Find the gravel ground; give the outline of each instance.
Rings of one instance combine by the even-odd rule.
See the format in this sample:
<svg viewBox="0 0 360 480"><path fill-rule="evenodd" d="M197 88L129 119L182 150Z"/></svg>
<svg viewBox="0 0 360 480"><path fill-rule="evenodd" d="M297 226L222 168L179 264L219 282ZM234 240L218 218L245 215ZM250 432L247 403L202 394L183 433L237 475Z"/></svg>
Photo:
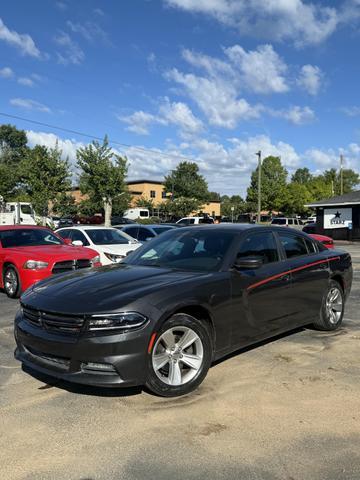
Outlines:
<svg viewBox="0 0 360 480"><path fill-rule="evenodd" d="M73 480L148 479L161 480L194 479L279 480L360 480L360 365L359 361L360 331L360 245L343 247L352 253L354 265L354 281L352 293L347 305L343 328L333 333L323 333L308 329L302 329L277 339L238 353L212 367L203 385L191 395L177 399L160 399L138 389L130 391L98 390L61 384L48 384L23 372L13 357L14 344L12 322L18 303L7 299L0 291L0 478L6 480L69 479Z"/></svg>

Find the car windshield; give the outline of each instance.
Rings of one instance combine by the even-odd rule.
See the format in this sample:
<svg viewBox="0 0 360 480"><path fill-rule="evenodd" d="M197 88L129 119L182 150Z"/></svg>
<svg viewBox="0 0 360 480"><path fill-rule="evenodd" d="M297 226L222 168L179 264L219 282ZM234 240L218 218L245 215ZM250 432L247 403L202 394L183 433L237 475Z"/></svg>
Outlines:
<svg viewBox="0 0 360 480"><path fill-rule="evenodd" d="M22 204L21 207L21 211L23 214L27 214L32 215L32 213L33 213L30 205L26 204Z"/></svg>
<svg viewBox="0 0 360 480"><path fill-rule="evenodd" d="M206 272L218 270L221 266L225 255L234 237L234 233L215 230L202 229L192 231L182 231L182 229L175 229L157 237L124 259L123 263L131 265L152 266L166 268Z"/></svg>
<svg viewBox="0 0 360 480"><path fill-rule="evenodd" d="M276 225L286 225L286 219L284 218L277 218L272 220L271 224Z"/></svg>
<svg viewBox="0 0 360 480"><path fill-rule="evenodd" d="M106 228L102 229L88 229L85 231L95 245L110 245L127 244L130 242L134 242L133 238L123 232L119 231L115 229L109 229Z"/></svg>
<svg viewBox="0 0 360 480"><path fill-rule="evenodd" d="M0 238L1 244L3 248L23 247L32 246L57 245L63 245L64 243L59 237L53 234L50 230L38 228L34 229L26 228L28 229L16 229L10 230L0 231Z"/></svg>

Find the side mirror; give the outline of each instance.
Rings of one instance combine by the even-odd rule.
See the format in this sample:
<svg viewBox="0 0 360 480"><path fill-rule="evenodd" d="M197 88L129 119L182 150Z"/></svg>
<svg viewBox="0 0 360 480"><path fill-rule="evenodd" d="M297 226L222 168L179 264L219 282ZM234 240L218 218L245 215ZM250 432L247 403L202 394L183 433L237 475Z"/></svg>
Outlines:
<svg viewBox="0 0 360 480"><path fill-rule="evenodd" d="M259 256L251 256L247 257L238 257L234 263L234 267L237 269L255 269L260 268L263 264L263 258Z"/></svg>
<svg viewBox="0 0 360 480"><path fill-rule="evenodd" d="M73 246L83 246L83 242L80 240L74 240L72 243Z"/></svg>
<svg viewBox="0 0 360 480"><path fill-rule="evenodd" d="M146 242L151 240L154 238L152 237L146 237L145 242L146 240Z"/></svg>
<svg viewBox="0 0 360 480"><path fill-rule="evenodd" d="M65 244L68 245L72 245L71 239L69 238L65 238L63 239Z"/></svg>

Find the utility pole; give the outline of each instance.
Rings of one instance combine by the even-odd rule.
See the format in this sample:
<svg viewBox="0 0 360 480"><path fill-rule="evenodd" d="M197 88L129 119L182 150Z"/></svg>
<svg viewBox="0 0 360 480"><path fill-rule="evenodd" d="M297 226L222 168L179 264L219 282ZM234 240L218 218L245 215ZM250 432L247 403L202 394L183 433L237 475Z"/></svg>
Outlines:
<svg viewBox="0 0 360 480"><path fill-rule="evenodd" d="M343 195L343 156L344 155L340 154L340 195Z"/></svg>
<svg viewBox="0 0 360 480"><path fill-rule="evenodd" d="M258 157L258 207L257 218L257 222L260 223L261 219L261 150L259 150L256 154Z"/></svg>

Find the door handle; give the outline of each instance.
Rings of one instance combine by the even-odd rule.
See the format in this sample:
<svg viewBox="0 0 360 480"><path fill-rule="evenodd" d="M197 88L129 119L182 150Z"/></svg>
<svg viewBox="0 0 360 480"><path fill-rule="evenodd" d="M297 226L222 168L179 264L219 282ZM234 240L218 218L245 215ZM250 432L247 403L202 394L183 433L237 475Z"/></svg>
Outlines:
<svg viewBox="0 0 360 480"><path fill-rule="evenodd" d="M291 277L290 274L285 274L281 276L280 279L282 281L286 281L286 282L290 281Z"/></svg>

